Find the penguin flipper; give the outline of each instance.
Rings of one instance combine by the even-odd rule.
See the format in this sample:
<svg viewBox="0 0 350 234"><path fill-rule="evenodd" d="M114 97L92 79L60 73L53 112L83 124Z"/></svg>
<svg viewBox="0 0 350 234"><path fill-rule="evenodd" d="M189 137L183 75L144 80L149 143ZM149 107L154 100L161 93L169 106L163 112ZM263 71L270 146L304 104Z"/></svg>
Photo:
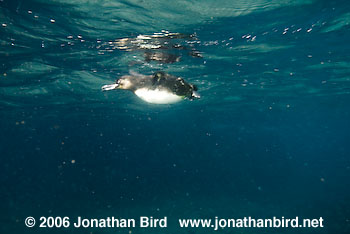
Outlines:
<svg viewBox="0 0 350 234"><path fill-rule="evenodd" d="M152 80L152 84L155 85L160 85L165 81L165 77L167 75L163 72L156 72L153 76Z"/></svg>

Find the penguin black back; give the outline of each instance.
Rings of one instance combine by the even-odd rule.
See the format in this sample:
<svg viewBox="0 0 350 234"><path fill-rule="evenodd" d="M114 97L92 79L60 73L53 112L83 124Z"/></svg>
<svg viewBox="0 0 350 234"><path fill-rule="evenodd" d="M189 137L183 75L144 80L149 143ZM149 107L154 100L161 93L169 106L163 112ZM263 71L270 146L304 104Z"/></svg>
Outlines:
<svg viewBox="0 0 350 234"><path fill-rule="evenodd" d="M164 72L160 71L155 73L152 78L152 83L154 87L162 88L167 89L172 92L179 96L191 97L193 92L197 90L197 87L186 82L185 80L180 77L173 76Z"/></svg>

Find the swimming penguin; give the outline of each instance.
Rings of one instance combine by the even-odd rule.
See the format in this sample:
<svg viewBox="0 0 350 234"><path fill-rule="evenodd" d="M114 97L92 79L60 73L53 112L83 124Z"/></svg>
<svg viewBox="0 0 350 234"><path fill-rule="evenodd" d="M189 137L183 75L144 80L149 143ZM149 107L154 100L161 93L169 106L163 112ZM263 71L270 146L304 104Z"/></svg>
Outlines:
<svg viewBox="0 0 350 234"><path fill-rule="evenodd" d="M168 74L164 72L160 71L155 73L152 75L144 75L130 71L130 75L125 75L118 79L115 84L108 85L104 85L102 88L103 91L118 89L122 89L129 90L133 92L140 98L145 101L149 103L160 104L168 104L177 102L185 98L187 98L191 100L200 98L200 96L197 92L197 88L195 85L187 83L184 79Z"/></svg>

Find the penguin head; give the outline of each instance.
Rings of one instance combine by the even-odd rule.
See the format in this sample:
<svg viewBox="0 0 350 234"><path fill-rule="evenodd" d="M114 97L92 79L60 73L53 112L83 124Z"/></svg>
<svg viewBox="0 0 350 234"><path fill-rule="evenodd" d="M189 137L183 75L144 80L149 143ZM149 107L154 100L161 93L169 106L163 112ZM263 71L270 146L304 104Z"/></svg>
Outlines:
<svg viewBox="0 0 350 234"><path fill-rule="evenodd" d="M127 75L125 76L123 76L116 81L117 89L123 89L127 90L128 89L132 89L133 87L133 82L132 84L131 79L132 77Z"/></svg>
<svg viewBox="0 0 350 234"><path fill-rule="evenodd" d="M116 81L116 83L108 85L106 85L102 86L102 90L105 91L117 89L132 90L134 86L133 82L132 81L132 76L122 76L121 78Z"/></svg>

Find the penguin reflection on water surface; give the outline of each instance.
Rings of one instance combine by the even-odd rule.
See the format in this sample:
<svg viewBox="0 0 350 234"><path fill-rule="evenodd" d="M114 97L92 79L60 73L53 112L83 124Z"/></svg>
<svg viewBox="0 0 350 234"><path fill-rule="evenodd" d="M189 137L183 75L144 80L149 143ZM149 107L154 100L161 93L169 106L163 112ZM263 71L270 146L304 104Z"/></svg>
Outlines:
<svg viewBox="0 0 350 234"><path fill-rule="evenodd" d="M168 74L164 72L157 72L152 75L144 75L133 72L130 72L130 75L125 75L118 79L115 84L108 85L104 85L102 88L103 91L118 89L122 89L129 90L133 92L140 98L145 101L149 103L160 104L169 104L177 102L185 98L187 98L191 100L200 98L200 96L197 92L197 88L195 85L187 83L184 79Z"/></svg>

